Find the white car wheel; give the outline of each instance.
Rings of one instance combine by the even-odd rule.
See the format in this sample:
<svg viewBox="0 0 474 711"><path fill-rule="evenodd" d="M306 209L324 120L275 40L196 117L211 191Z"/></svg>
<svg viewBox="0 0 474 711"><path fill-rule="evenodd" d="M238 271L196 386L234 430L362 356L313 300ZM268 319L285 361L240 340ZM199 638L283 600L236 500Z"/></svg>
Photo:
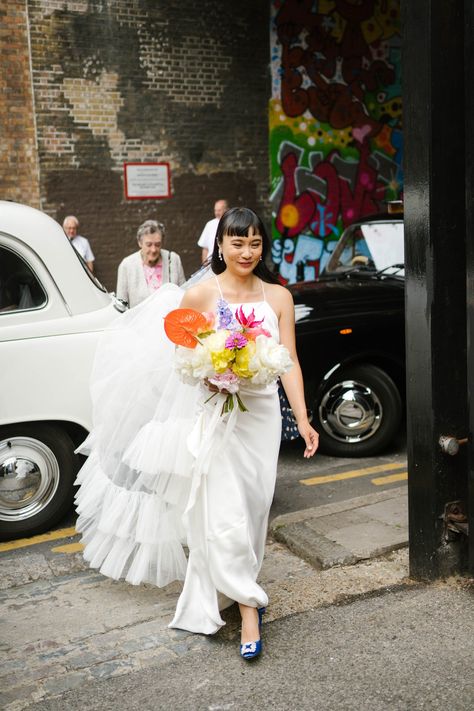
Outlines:
<svg viewBox="0 0 474 711"><path fill-rule="evenodd" d="M47 424L27 423L0 429L0 540L31 535L51 528L70 508L73 496L73 483L80 459L74 453L74 445L67 433L57 427Z"/></svg>

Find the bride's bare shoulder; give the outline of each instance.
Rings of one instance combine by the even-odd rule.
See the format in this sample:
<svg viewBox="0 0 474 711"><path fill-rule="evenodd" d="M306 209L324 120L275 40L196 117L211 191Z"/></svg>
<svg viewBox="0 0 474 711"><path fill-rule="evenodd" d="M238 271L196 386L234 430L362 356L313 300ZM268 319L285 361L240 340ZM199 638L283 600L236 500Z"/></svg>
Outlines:
<svg viewBox="0 0 474 711"><path fill-rule="evenodd" d="M285 315L289 315L293 308L293 300L290 291L284 286L277 284L266 284L265 289L266 297L279 319Z"/></svg>
<svg viewBox="0 0 474 711"><path fill-rule="evenodd" d="M265 290L267 294L279 304L287 304L292 303L292 297L290 291L284 286L277 284L265 284Z"/></svg>
<svg viewBox="0 0 474 711"><path fill-rule="evenodd" d="M213 279L209 279L190 288L186 291L181 303L181 307L192 308L199 310L206 310L209 308L209 304L215 299L215 295L216 287Z"/></svg>

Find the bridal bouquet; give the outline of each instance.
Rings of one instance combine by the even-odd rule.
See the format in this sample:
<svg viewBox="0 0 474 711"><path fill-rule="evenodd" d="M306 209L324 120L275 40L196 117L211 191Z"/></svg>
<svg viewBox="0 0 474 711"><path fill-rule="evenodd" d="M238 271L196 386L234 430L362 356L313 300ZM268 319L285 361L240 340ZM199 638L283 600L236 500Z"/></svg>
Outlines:
<svg viewBox="0 0 474 711"><path fill-rule="evenodd" d="M270 384L291 368L292 364L287 348L277 342L266 329L262 327L263 320L256 320L253 308L246 316L242 306L233 313L225 300L219 299L217 306L217 314L207 312L203 313L190 309L177 309L170 312L165 318L165 331L169 339L177 345L176 354L176 368L183 381L192 384L204 381L218 389L209 399L221 392L227 395L222 408L222 415L234 409L234 397L241 412L247 410L239 394L241 384L251 385L257 388Z"/></svg>

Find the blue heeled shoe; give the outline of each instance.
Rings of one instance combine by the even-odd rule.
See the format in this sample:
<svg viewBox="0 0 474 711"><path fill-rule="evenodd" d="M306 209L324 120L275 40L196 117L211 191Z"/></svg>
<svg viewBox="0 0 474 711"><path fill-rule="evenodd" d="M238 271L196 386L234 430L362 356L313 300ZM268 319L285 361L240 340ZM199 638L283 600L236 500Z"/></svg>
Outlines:
<svg viewBox="0 0 474 711"><path fill-rule="evenodd" d="M240 645L240 654L244 659L249 660L253 659L257 657L261 654L262 648L262 643L261 639L243 644ZM267 610L264 608L257 608L258 616L258 620L259 630L261 633L263 613Z"/></svg>

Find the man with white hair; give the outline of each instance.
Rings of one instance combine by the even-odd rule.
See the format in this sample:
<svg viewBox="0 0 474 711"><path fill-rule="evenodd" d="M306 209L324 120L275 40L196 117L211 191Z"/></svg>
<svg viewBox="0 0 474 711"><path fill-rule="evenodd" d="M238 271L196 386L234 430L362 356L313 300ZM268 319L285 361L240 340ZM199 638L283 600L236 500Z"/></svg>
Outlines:
<svg viewBox="0 0 474 711"><path fill-rule="evenodd" d="M68 215L63 222L63 229L76 251L81 255L92 274L94 270L94 262L95 258L88 240L84 237L78 234L79 220L73 215Z"/></svg>
<svg viewBox="0 0 474 711"><path fill-rule="evenodd" d="M229 206L227 199L218 199L214 205L214 218L207 222L198 241L198 244L202 249L201 259L203 263L212 255L218 223L223 214L228 210Z"/></svg>

